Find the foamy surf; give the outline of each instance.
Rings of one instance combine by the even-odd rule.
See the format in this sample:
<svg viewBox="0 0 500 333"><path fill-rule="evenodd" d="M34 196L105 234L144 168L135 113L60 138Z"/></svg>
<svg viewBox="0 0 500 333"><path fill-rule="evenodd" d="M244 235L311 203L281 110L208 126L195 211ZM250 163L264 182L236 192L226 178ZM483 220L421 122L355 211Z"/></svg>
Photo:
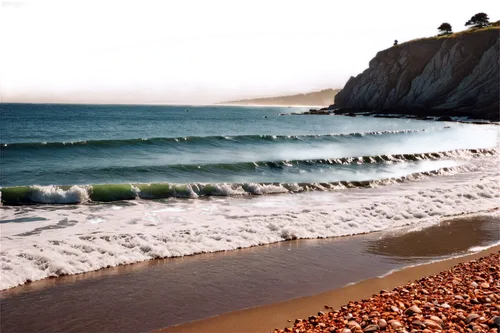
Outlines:
<svg viewBox="0 0 500 333"><path fill-rule="evenodd" d="M251 200L235 197L214 197L210 200L189 201L174 199L163 201L134 201L117 206L112 204L80 205L68 210L63 207L54 207L44 211L44 218L35 223L14 223L18 221L36 221L40 211L31 209L3 208L2 245L0 260L2 271L1 289L7 289L31 281L68 274L77 274L109 267L155 259L231 250L295 239L338 237L398 228L406 226L431 225L439 222L442 217L491 210L497 208L500 195L500 186L498 174L491 171L473 175L466 172L447 177L429 178L414 182L395 183L389 186L374 188L353 188L349 190L334 192L306 192L268 197L255 197Z"/></svg>

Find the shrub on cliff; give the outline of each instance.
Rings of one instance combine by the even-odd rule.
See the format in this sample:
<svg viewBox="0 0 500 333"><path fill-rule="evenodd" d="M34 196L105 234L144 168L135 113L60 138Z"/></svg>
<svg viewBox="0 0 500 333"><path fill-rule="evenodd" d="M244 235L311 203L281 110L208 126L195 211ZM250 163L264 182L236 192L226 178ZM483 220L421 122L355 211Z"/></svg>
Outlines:
<svg viewBox="0 0 500 333"><path fill-rule="evenodd" d="M448 23L442 23L438 28L438 29L440 33L439 35L444 35L451 34L452 32L452 26Z"/></svg>
<svg viewBox="0 0 500 333"><path fill-rule="evenodd" d="M489 22L489 18L486 13L477 13L468 21L466 22L465 26L473 25L472 26L472 28L480 28L485 27L490 25Z"/></svg>

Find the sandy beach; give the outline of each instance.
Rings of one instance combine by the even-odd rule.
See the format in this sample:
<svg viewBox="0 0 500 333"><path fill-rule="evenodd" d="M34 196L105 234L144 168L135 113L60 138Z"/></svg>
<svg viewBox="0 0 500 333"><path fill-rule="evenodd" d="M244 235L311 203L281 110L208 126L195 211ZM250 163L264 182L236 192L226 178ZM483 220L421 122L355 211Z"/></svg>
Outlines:
<svg viewBox="0 0 500 333"><path fill-rule="evenodd" d="M366 280L358 283L317 295L301 298L266 306L234 312L184 325L169 328L158 331L163 333L176 332L259 332L267 332L272 331L274 327L293 327L293 330L282 329L278 332L303 332L307 331L330 332L325 324L317 325L322 321L321 314L333 310L341 309L343 314L354 312L352 308L348 310L345 305L353 301L365 299L377 294L382 290L388 290L425 277L449 270L460 263L464 263L484 257L488 255L492 255L490 262L496 262L497 266L493 268L497 277L499 272L498 261L500 254L500 246L496 246L487 250L474 254L408 268L395 272L383 277ZM307 324L296 318L311 318L311 324L308 319L304 320ZM498 295L498 280L495 280L496 290ZM495 299L497 310L499 300ZM320 311L319 316L314 316ZM316 325L312 324L317 319ZM340 313L336 311L330 313Z"/></svg>

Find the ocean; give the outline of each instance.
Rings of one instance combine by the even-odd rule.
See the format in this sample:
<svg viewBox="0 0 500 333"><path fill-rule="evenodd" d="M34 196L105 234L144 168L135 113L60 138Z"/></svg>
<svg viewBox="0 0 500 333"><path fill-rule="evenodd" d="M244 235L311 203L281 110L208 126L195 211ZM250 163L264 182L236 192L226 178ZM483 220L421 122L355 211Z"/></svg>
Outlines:
<svg viewBox="0 0 500 333"><path fill-rule="evenodd" d="M238 249L296 239L336 237L409 227L418 229L436 225L442 217L487 212L498 207L500 194L498 149L500 132L498 126L391 118L332 116L299 116L290 114L308 110L297 107L97 105L27 104L0 104L0 143L1 241L0 262L2 273L0 289L6 289L49 277L81 273L148 260Z"/></svg>

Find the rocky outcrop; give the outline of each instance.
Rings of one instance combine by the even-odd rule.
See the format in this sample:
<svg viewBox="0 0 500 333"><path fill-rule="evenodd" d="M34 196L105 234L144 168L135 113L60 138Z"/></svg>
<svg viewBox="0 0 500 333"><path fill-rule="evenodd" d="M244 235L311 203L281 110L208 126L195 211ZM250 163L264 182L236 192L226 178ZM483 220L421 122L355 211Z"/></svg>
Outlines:
<svg viewBox="0 0 500 333"><path fill-rule="evenodd" d="M417 111L422 113L429 109L434 114L441 111L443 115L450 115L450 110L455 115L465 115L475 118L498 120L500 95L499 68L500 28L491 27L486 29L464 32L448 36L420 39L395 46L380 52L369 62L369 68L356 77L351 77L344 87L335 97L335 104L328 109L384 110L392 110L396 113L413 112Z"/></svg>

